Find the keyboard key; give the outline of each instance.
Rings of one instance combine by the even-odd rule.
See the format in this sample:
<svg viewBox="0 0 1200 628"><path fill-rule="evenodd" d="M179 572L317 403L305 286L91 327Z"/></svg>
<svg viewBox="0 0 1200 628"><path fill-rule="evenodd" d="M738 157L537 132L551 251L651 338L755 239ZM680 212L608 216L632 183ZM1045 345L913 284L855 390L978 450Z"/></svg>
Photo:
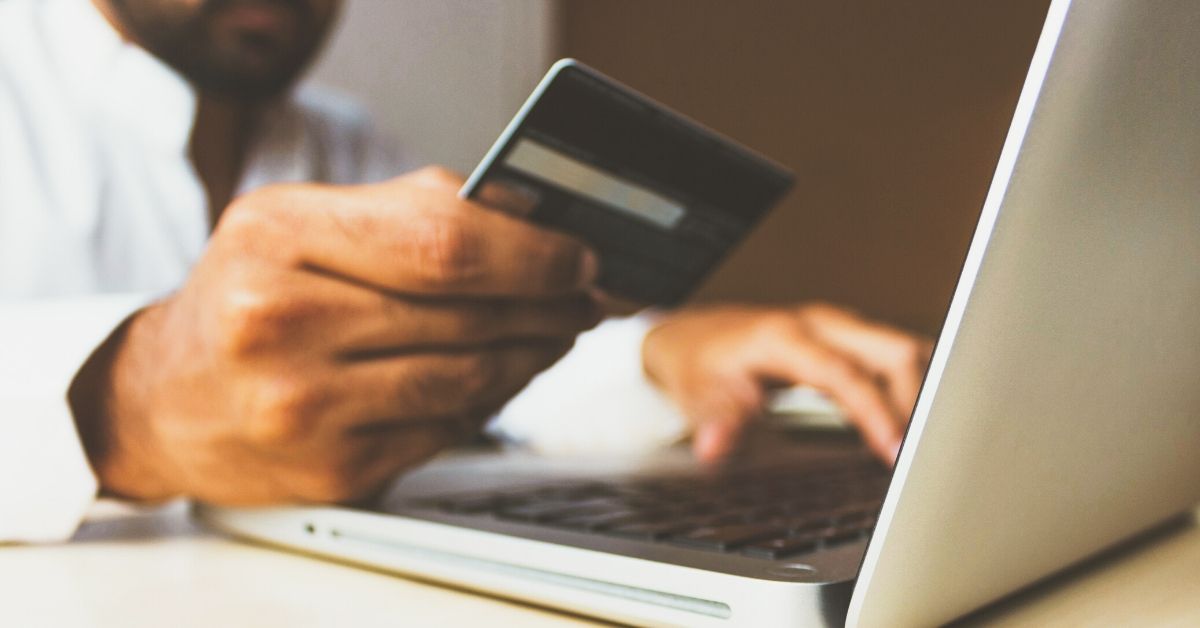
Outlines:
<svg viewBox="0 0 1200 628"><path fill-rule="evenodd" d="M822 545L826 547L843 544L863 538L863 530L851 529L849 530L833 530L824 532L821 539Z"/></svg>
<svg viewBox="0 0 1200 628"><path fill-rule="evenodd" d="M833 519L840 526L855 525L859 526L866 525L873 525L875 520L875 509L868 511L857 510L853 511L834 514Z"/></svg>
<svg viewBox="0 0 1200 628"><path fill-rule="evenodd" d="M586 530L596 530L610 525L631 522L635 519L636 513L632 511L621 511L619 512L609 512L558 519L549 523L555 527L559 527Z"/></svg>
<svg viewBox="0 0 1200 628"><path fill-rule="evenodd" d="M869 536L875 524L875 517L888 484L886 471L874 464L860 467L821 470L776 468L736 471L725 470L696 477L680 477L629 482L607 481L560 482L493 493L475 493L423 498L408 505L463 515L478 516L653 542L665 542L715 552L741 551L745 556L771 560L839 546Z"/></svg>
<svg viewBox="0 0 1200 628"><path fill-rule="evenodd" d="M818 516L810 516L792 517L787 520L786 526L789 533L793 535L808 532L814 532L829 528L834 525L834 521L827 517L820 515Z"/></svg>
<svg viewBox="0 0 1200 628"><path fill-rule="evenodd" d="M495 513L497 518L516 521L527 521L534 522L551 521L557 518L563 518L572 512L575 507L569 502L536 502L517 506L499 508Z"/></svg>
<svg viewBox="0 0 1200 628"><path fill-rule="evenodd" d="M458 514L470 514L489 513L504 504L503 500L497 495L490 496L448 500L444 501L439 504L441 510Z"/></svg>
<svg viewBox="0 0 1200 628"><path fill-rule="evenodd" d="M755 524L734 524L721 526L707 526L696 529L686 534L673 537L671 541L676 544L726 551L746 544L764 539L784 535L785 531L775 526L767 526Z"/></svg>
<svg viewBox="0 0 1200 628"><path fill-rule="evenodd" d="M786 509L778 505L769 505L769 506L754 508L749 510L744 513L748 521L760 521L776 517L781 517L787 514Z"/></svg>
<svg viewBox="0 0 1200 628"><path fill-rule="evenodd" d="M824 513L829 511L830 507L824 500L818 501L811 498L804 498L796 500L790 500L780 504L781 508L791 515L804 515L812 513Z"/></svg>
<svg viewBox="0 0 1200 628"><path fill-rule="evenodd" d="M602 531L604 534L629 538L647 540L657 540L683 533L695 528L695 524L687 522L641 522L604 528Z"/></svg>
<svg viewBox="0 0 1200 628"><path fill-rule="evenodd" d="M632 510L614 510L606 512L577 516L568 516L548 522L554 526L592 531L608 529L617 526L636 523L655 522L664 520L669 517L663 513Z"/></svg>
<svg viewBox="0 0 1200 628"><path fill-rule="evenodd" d="M707 527L727 526L748 523L745 517L736 513L713 513L711 514L696 516L695 519Z"/></svg>

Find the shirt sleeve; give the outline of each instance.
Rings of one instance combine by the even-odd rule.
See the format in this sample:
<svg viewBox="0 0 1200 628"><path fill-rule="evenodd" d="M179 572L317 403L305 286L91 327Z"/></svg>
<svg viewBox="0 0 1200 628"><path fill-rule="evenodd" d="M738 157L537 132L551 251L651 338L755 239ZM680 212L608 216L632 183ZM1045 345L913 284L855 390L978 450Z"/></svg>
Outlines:
<svg viewBox="0 0 1200 628"><path fill-rule="evenodd" d="M0 542L49 542L69 539L95 498L98 486L78 436L67 398L68 390L79 368L120 323L151 299L147 295L115 295L41 301L0 302Z"/></svg>
<svg viewBox="0 0 1200 628"><path fill-rule="evenodd" d="M648 311L631 317L609 319L579 337L574 348L560 361L537 377L493 419L488 428L490 433L549 455L640 455L676 442L687 433L687 422L674 404L647 379L642 364L641 351L643 339L658 317Z"/></svg>

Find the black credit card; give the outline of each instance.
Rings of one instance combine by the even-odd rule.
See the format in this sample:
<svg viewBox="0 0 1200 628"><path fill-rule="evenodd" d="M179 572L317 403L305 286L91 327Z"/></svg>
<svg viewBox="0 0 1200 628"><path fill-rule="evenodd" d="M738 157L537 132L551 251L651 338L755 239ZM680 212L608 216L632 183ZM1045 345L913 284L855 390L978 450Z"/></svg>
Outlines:
<svg viewBox="0 0 1200 628"><path fill-rule="evenodd" d="M683 301L790 188L794 177L787 169L569 58L556 62L467 181L459 195L478 200L492 184L499 184L526 200L528 220L571 234L590 244L599 253L601 265L600 287L613 295L644 304L671 306Z"/></svg>

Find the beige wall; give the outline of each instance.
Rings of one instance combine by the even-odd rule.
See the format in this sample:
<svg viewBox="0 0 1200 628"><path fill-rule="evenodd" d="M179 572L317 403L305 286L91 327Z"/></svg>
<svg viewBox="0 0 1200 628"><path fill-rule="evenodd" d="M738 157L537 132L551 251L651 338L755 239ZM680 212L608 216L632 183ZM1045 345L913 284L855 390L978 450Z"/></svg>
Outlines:
<svg viewBox="0 0 1200 628"><path fill-rule="evenodd" d="M343 26L314 74L317 80L356 93L375 111L383 125L426 159L469 171L555 56L573 55L790 165L800 175L796 190L698 295L703 300L742 299L779 302L820 297L849 304L875 315L932 332L938 327L981 203L1048 0L966 2L951 0L822 2L803 0L349 0Z"/></svg>
<svg viewBox="0 0 1200 628"><path fill-rule="evenodd" d="M848 303L876 315L929 331L937 330L958 273L1048 1L1036 0L993 2L949 0L872 1L758 0L571 0L561 5L559 50L591 64L791 166L799 174L796 191L705 287L701 299L787 300L821 298Z"/></svg>
<svg viewBox="0 0 1200 628"><path fill-rule="evenodd" d="M466 172L475 165L545 71L551 57L553 4L548 0L347 0L341 25L311 76L314 81L353 93L371 109L381 125L424 161L442 163Z"/></svg>

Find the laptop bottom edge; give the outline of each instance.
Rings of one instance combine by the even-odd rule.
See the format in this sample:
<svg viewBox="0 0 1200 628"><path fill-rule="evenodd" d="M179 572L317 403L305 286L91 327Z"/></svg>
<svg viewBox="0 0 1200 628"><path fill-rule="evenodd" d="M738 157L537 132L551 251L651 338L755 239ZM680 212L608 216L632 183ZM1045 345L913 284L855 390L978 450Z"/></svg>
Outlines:
<svg viewBox="0 0 1200 628"><path fill-rule="evenodd" d="M582 614L630 624L706 626L843 625L854 581L821 583L780 581L745 577L533 540L468 530L428 521L333 507L233 509L196 506L195 514L203 523L234 536L345 563Z"/></svg>

